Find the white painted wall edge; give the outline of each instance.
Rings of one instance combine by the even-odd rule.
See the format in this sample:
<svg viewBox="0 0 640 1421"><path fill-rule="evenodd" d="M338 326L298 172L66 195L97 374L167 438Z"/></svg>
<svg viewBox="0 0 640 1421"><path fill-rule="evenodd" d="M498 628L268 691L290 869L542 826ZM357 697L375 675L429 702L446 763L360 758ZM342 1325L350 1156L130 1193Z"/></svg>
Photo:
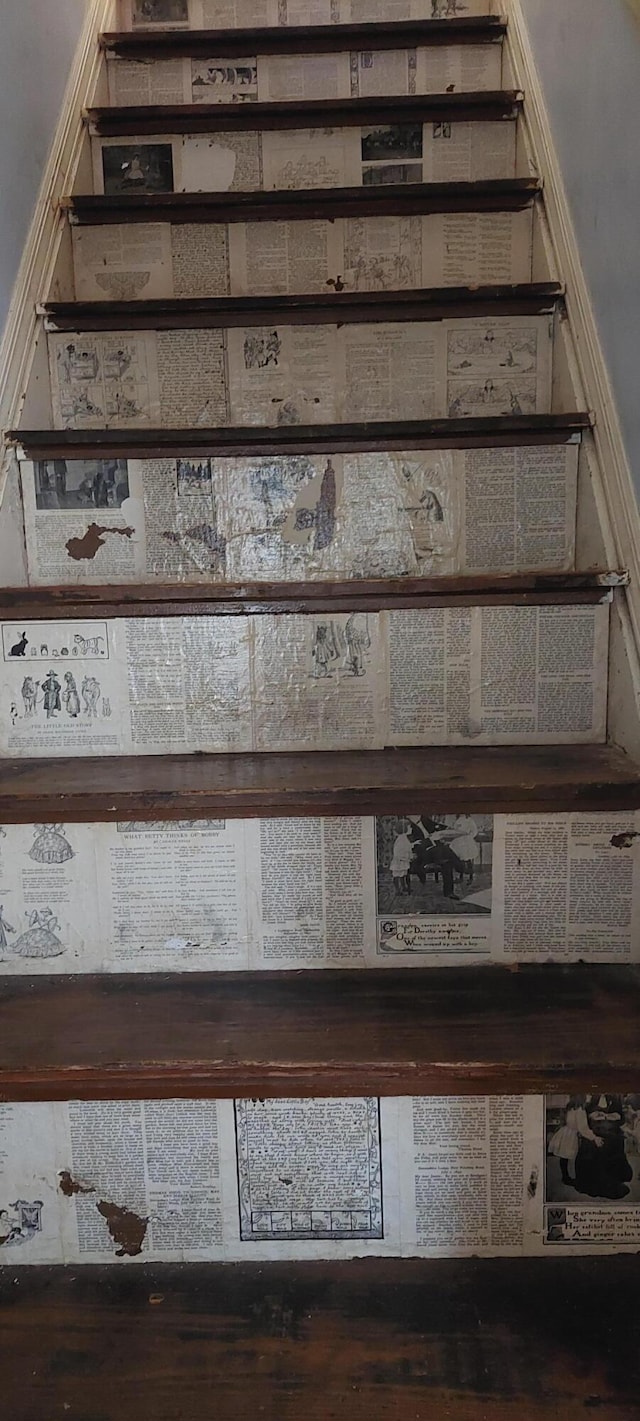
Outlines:
<svg viewBox="0 0 640 1421"><path fill-rule="evenodd" d="M522 7L522 0L502 0L509 22L507 41L512 64L515 86L525 92L525 115L536 157L540 165L548 223L559 269L566 285L566 302L581 378L595 417L594 440L600 472L599 504L609 524L602 529L606 544L611 546L612 565L626 568L630 575L630 585L625 591L634 636L637 664L640 669L640 514L616 403L598 331L590 294L580 257L579 248L548 112Z"/></svg>
<svg viewBox="0 0 640 1421"><path fill-rule="evenodd" d="M82 111L93 103L103 60L97 41L100 32L114 27L116 0L88 0L86 14L69 77L14 287L0 347L0 500L1 504L12 454L4 439L4 432L18 425L33 358L39 318L35 310L53 275L66 219L59 206L60 198L72 189L80 158L84 134Z"/></svg>

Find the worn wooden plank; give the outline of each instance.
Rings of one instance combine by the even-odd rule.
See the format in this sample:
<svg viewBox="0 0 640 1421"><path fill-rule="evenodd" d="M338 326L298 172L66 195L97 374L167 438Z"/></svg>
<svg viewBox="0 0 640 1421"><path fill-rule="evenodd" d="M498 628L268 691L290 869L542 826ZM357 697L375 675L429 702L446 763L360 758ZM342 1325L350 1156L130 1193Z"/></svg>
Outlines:
<svg viewBox="0 0 640 1421"><path fill-rule="evenodd" d="M395 974L375 969L286 972L137 974L2 979L0 986L0 1100L115 1099L178 1097L505 1094L640 1089L640 968L577 964L568 966L420 968Z"/></svg>
<svg viewBox="0 0 640 1421"><path fill-rule="evenodd" d="M28 458L175 457L186 455L243 457L264 454L367 452L425 448L476 448L567 443L591 426L589 413L576 411L568 414L401 421L373 421L357 424L298 426L165 429L35 430L19 429L8 432L7 439L20 446Z"/></svg>
<svg viewBox="0 0 640 1421"><path fill-rule="evenodd" d="M435 321L487 316L494 318L521 315L539 315L553 312L563 294L563 285L557 282L539 282L457 287L406 289L363 293L335 292L329 295L237 296L199 298L166 298L146 300L47 302L40 308L46 317L46 328L51 331L76 331L147 329L220 328L259 326L273 322L290 325L313 324Z"/></svg>
<svg viewBox="0 0 640 1421"><path fill-rule="evenodd" d="M438 95L381 96L349 99L280 100L247 104L198 104L126 106L91 108L86 111L86 119L92 133L98 136L143 135L302 129L317 127L346 127L385 123L460 121L500 122L515 119L520 111L522 96L517 90L457 92Z"/></svg>
<svg viewBox="0 0 640 1421"><path fill-rule="evenodd" d="M117 585L68 584L29 588L0 588L0 620L74 619L79 617L184 616L314 613L444 606L462 606L594 604L609 596L605 579L613 577L618 585L624 580L624 573L572 573L560 574L536 573L512 576L406 578L295 583L188 583Z"/></svg>
<svg viewBox="0 0 640 1421"><path fill-rule="evenodd" d="M517 813L627 810L640 808L640 768L620 750L600 744L556 747L436 747L366 751L169 755L161 756L0 760L0 823L147 820L186 818L374 814L422 812L426 802L434 812L480 811Z"/></svg>
<svg viewBox="0 0 640 1421"><path fill-rule="evenodd" d="M541 191L539 180L532 178L508 178L466 182L394 184L377 186L226 193L172 193L129 195L110 195L80 194L62 199L62 206L75 224L92 225L131 222L201 223L321 219L383 215L414 215L445 212L518 211L531 205Z"/></svg>
<svg viewBox="0 0 640 1421"><path fill-rule="evenodd" d="M637 1299L638 1262L630 1256L585 1259L359 1260L343 1263L194 1264L55 1268L6 1267L0 1271L2 1397L8 1421L199 1421L212 1416L217 1421L337 1421L583 1421L594 1413L600 1421L629 1421L637 1415L640 1390L640 1326Z"/></svg>
<svg viewBox="0 0 640 1421"><path fill-rule="evenodd" d="M456 17L452 20L434 20L428 19L376 22L357 24L264 27L247 29L212 30L108 32L101 35L99 44L111 56L131 60L184 57L217 58L275 54L288 55L396 49L420 47L475 45L500 43L506 32L506 21L498 15Z"/></svg>

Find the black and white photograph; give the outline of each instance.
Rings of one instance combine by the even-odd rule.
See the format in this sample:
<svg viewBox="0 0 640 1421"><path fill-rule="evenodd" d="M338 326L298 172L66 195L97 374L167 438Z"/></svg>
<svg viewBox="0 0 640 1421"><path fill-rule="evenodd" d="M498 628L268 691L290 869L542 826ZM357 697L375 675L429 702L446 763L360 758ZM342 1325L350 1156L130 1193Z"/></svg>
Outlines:
<svg viewBox="0 0 640 1421"><path fill-rule="evenodd" d="M104 195L116 195L138 193L172 192L174 183L172 148L171 143L157 144L119 145L105 145L102 150L104 187Z"/></svg>
<svg viewBox="0 0 640 1421"><path fill-rule="evenodd" d="M364 186L384 185L398 183L421 182L423 174L422 161L422 142L423 136L421 123L408 125L380 126L363 129L361 137L362 165L362 181Z"/></svg>
<svg viewBox="0 0 640 1421"><path fill-rule="evenodd" d="M179 497L186 497L210 494L212 481L211 462L208 458L192 460L181 458L177 460L177 492Z"/></svg>
<svg viewBox="0 0 640 1421"><path fill-rule="evenodd" d="M545 1098L546 1166L546 1202L550 1204L585 1204L601 1203L607 1206L637 1205L640 1201L640 1094L596 1093L584 1095L554 1095Z"/></svg>
<svg viewBox="0 0 640 1421"><path fill-rule="evenodd" d="M127 459L93 460L75 460L55 459L34 462L34 481L36 508L40 511L61 511L86 510L92 508L119 509L130 495Z"/></svg>
<svg viewBox="0 0 640 1421"><path fill-rule="evenodd" d="M363 166L362 173L362 180L363 186L416 183L422 182L422 161L414 163L385 163Z"/></svg>
<svg viewBox="0 0 640 1421"><path fill-rule="evenodd" d="M368 128L363 128L361 138L363 162L418 160L422 158L422 124L402 124L400 125L379 125Z"/></svg>
<svg viewBox="0 0 640 1421"><path fill-rule="evenodd" d="M240 59L233 59L192 61L192 95L194 103L239 102L254 102L258 99L257 62L255 57Z"/></svg>
<svg viewBox="0 0 640 1421"><path fill-rule="evenodd" d="M420 815L387 816L376 819L376 828L378 916L409 917L458 915L471 916L490 916L492 899L493 815L479 814L436 815L427 812Z"/></svg>
<svg viewBox="0 0 640 1421"><path fill-rule="evenodd" d="M132 22L134 28L140 28L164 25L174 25L187 26L189 22L188 0L133 0L133 11Z"/></svg>

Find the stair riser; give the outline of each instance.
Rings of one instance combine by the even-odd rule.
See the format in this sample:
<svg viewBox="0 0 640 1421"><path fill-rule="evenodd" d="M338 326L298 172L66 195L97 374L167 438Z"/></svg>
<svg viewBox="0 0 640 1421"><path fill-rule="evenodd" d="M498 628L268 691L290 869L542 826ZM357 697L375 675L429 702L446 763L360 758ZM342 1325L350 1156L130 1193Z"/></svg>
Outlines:
<svg viewBox="0 0 640 1421"><path fill-rule="evenodd" d="M390 969L389 991L398 969L466 968L474 964L561 962L620 963L638 958L637 922L640 894L636 848L640 822L638 813L596 814L490 815L469 802L468 813L431 816L447 827L443 841L460 862L449 859L451 873L421 851L421 827L406 817L167 821L122 821L116 824L6 825L1 842L0 899L3 924L0 975L6 981L37 975L179 973L183 981L199 974L266 971L275 986L282 971L321 973L340 967L370 974L373 969ZM31 915L49 910L58 925L46 932L30 930ZM233 1018L237 1004L221 1002L221 1020ZM563 871L569 870L570 894L562 888ZM408 881L399 871L411 855ZM214 976L205 986L220 992Z"/></svg>

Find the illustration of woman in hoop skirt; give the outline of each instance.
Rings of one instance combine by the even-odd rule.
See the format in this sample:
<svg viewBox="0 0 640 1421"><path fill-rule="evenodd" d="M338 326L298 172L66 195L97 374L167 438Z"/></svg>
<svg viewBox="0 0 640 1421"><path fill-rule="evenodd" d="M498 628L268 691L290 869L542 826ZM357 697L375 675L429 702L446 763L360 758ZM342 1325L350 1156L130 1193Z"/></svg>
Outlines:
<svg viewBox="0 0 640 1421"><path fill-rule="evenodd" d="M47 908L39 911L33 910L29 920L29 927L17 940L13 947L14 954L24 958L44 959L60 955L64 952L65 948L55 933L59 928L59 924L51 909Z"/></svg>
<svg viewBox="0 0 640 1421"><path fill-rule="evenodd" d="M8 946L8 942L7 933L15 933L15 930L4 917L3 912L3 905L0 903L0 950L1 950Z"/></svg>
<svg viewBox="0 0 640 1421"><path fill-rule="evenodd" d="M74 857L74 852L62 831L62 824L36 825L36 836L28 856L36 862L43 864L63 863Z"/></svg>

